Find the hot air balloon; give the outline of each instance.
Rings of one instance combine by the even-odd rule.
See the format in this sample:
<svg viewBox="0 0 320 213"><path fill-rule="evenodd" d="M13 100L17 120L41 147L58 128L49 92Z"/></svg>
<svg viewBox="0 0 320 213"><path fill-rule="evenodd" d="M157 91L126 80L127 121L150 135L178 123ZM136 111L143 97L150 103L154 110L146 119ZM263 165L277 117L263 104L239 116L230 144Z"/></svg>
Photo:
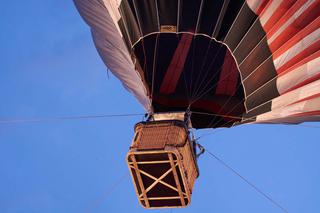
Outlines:
<svg viewBox="0 0 320 213"><path fill-rule="evenodd" d="M90 27L95 45L104 63L122 83L125 88L132 93L143 106L150 117L146 122L138 123L135 128L135 136L128 157L128 162L136 187L139 200L144 207L150 208L186 206L189 202L194 181L198 174L194 141L189 136L188 129L229 127L246 123L280 123L293 124L309 121L320 121L320 0L152 0L73 0L81 15ZM156 156L144 155L140 153L155 153L155 149L162 152ZM171 178L161 176L166 171L173 174ZM148 167L151 161L158 162L157 167ZM163 188L156 188L155 185L167 186L167 191ZM188 161L181 160L180 155Z"/></svg>

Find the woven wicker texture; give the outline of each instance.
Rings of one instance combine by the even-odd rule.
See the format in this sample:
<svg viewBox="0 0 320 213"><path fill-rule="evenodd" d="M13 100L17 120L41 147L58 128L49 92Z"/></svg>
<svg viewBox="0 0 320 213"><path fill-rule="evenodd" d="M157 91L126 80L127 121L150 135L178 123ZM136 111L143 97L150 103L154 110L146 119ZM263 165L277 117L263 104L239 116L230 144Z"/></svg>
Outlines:
<svg viewBox="0 0 320 213"><path fill-rule="evenodd" d="M183 125L183 123L179 121L174 121L170 122L163 122L141 123L137 124L135 130L135 139L133 142L133 146L139 150L154 149L163 149L167 146L183 146L186 141L187 137L188 137L186 129Z"/></svg>
<svg viewBox="0 0 320 213"><path fill-rule="evenodd" d="M128 163L137 192L140 203L145 207L151 208L183 207L189 205L191 198L192 190L195 181L198 176L198 172L195 155L193 152L193 148L190 142L187 129L182 121L160 121L156 122L144 122L138 123L135 127L135 135L128 156ZM152 189L148 189L152 183L146 176L150 175L155 177L159 177L158 173L164 169L169 171L168 175L162 181L168 183L177 190L172 192L172 188L166 186L158 183Z"/></svg>

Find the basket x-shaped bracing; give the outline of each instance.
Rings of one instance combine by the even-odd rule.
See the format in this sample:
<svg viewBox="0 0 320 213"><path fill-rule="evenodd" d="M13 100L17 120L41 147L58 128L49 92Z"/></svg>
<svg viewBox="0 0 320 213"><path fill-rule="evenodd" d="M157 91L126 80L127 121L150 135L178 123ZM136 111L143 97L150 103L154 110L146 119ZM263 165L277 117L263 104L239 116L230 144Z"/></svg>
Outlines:
<svg viewBox="0 0 320 213"><path fill-rule="evenodd" d="M179 159L174 160L173 154L169 152L170 153L166 153L168 158L166 159L154 161L143 161L137 162L136 158L134 154L130 155L131 162L129 162L129 167L134 170L139 186L141 190L137 190L138 197L140 201L144 201L145 207L150 208L150 204L149 201L162 200L180 200L181 203L180 206L185 206L186 204L185 199L188 199L188 194L183 191L182 187L184 183L181 177L179 179L179 174L180 168L177 172L177 167L179 167ZM170 168L165 171L160 177L156 177L148 172L142 169L137 165L146 164L155 164L155 166L161 164L167 164L170 163ZM154 188L158 184L162 184L162 185L171 189L177 192L179 196L147 196L147 193ZM146 188L143 180L143 175L153 180L153 183ZM171 172L173 175L175 186L164 180Z"/></svg>

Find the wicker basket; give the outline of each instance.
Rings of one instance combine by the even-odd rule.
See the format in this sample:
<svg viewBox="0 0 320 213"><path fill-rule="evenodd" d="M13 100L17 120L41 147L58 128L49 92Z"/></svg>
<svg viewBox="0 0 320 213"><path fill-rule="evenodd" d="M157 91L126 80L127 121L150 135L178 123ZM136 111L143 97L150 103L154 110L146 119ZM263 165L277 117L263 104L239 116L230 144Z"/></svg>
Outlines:
<svg viewBox="0 0 320 213"><path fill-rule="evenodd" d="M136 190L139 201L144 208L165 208L182 207L187 206L190 202L192 190L195 180L198 176L198 172L195 155L189 138L187 129L182 121L171 121L142 122L135 125L135 135L127 157L128 164Z"/></svg>

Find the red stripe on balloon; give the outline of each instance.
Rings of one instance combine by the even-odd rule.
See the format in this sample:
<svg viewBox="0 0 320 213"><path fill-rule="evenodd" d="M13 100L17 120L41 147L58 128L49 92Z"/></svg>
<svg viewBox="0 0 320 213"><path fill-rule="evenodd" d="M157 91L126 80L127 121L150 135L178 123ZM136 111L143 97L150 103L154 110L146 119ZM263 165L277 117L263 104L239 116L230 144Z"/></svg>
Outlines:
<svg viewBox="0 0 320 213"><path fill-rule="evenodd" d="M297 101L290 104L288 106L292 105L305 101L313 99L320 97L320 93L316 94L310 96Z"/></svg>
<svg viewBox="0 0 320 213"><path fill-rule="evenodd" d="M293 16L293 14L297 12L307 1L308 0L300 0L302 1L298 1L285 13L281 15L283 15L270 30L270 31L265 30L267 33L267 37L270 38L282 27L285 22L287 22L289 18Z"/></svg>
<svg viewBox="0 0 320 213"><path fill-rule="evenodd" d="M256 14L261 17L262 16L263 16L269 6L271 5L272 1L273 0L264 0L263 2L256 11Z"/></svg>
<svg viewBox="0 0 320 213"><path fill-rule="evenodd" d="M285 31L289 34L282 33L275 41L270 44L270 48L272 52L274 52L273 56L274 60L280 56L289 49L303 39L316 30L318 30L320 26L320 17L316 19L311 23L307 26L302 29L298 28L295 28L297 23L293 24L295 25L289 28L291 29ZM287 42L285 41L289 39L291 39ZM305 22L303 20L303 22L301 24Z"/></svg>
<svg viewBox="0 0 320 213"><path fill-rule="evenodd" d="M320 110L316 110L316 111L305 112L299 113L292 115L289 116L291 117L296 117L309 116L316 115L320 115Z"/></svg>
<svg viewBox="0 0 320 213"><path fill-rule="evenodd" d="M283 72L294 65L298 63L312 54L316 52L320 49L320 40L318 40L318 41L314 43L304 50L302 51L287 62L279 68L277 70L278 75L279 73Z"/></svg>
<svg viewBox="0 0 320 213"><path fill-rule="evenodd" d="M174 92L178 83L178 81L183 70L186 59L192 42L193 35L189 34L183 34L179 43L176 49L172 59L168 68L165 75L160 88L160 93L165 94L169 94Z"/></svg>
<svg viewBox="0 0 320 213"><path fill-rule="evenodd" d="M267 32L274 27L274 26L282 17L288 10L296 1L297 0L285 0L287 1L283 1L275 11L270 18L263 27L265 31L266 32Z"/></svg>
<svg viewBox="0 0 320 213"><path fill-rule="evenodd" d="M320 10L320 6L319 2L314 3L308 7L308 9L303 12L299 17L295 19L295 21L290 24L270 45L270 49L274 52L278 49L293 36L304 28L319 16ZM319 27L319 22L317 26Z"/></svg>
<svg viewBox="0 0 320 213"><path fill-rule="evenodd" d="M219 81L218 81L216 89L215 94L220 95L224 95L233 96L235 93L237 89L237 84L239 73L234 59L229 50L227 50L225 56L224 61L221 72L220 73Z"/></svg>
<svg viewBox="0 0 320 213"><path fill-rule="evenodd" d="M316 74L318 75L311 76L313 77L307 79L292 87L285 91L286 92L281 93L282 96L284 94L290 92L306 85L320 79L320 73Z"/></svg>
<svg viewBox="0 0 320 213"><path fill-rule="evenodd" d="M278 70L278 76L281 76L286 74L307 63L319 57L320 57L320 50L318 50L318 51L309 56L302 60L297 63L289 68L284 70L280 70L280 73Z"/></svg>

